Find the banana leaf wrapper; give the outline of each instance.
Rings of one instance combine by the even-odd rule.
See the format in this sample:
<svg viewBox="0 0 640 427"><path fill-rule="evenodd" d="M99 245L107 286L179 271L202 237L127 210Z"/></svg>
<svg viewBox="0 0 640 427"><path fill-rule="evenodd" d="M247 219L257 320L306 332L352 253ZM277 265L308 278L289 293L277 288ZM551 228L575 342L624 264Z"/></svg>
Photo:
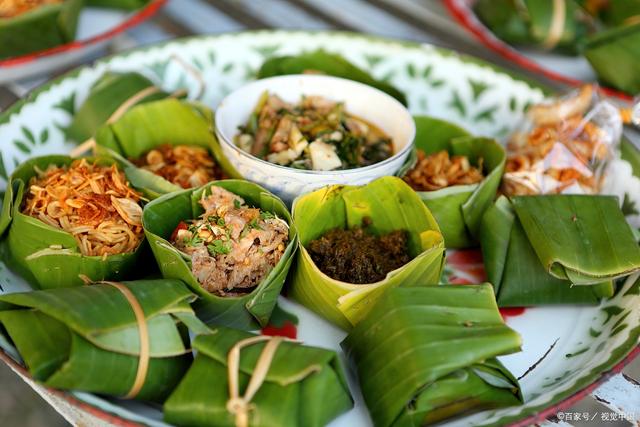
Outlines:
<svg viewBox="0 0 640 427"><path fill-rule="evenodd" d="M428 209L413 190L398 177L382 177L362 187L334 185L297 197L293 205L293 217L299 234L300 242L296 265L289 283L289 295L307 307L345 330L349 330L362 319L385 290L399 286L415 286L425 283L438 283L444 264L444 241L437 223ZM405 230L409 233L408 252L413 258L409 263L389 273L384 280L370 284L353 284L335 280L324 273L316 266L306 248L311 241L319 238L330 230L338 228L346 229L361 226L364 218L369 218L373 222L367 229L375 234L385 234L397 230Z"/></svg>
<svg viewBox="0 0 640 427"><path fill-rule="evenodd" d="M585 56L596 73L602 83L633 95L640 93L640 22L630 25L625 25L604 31L591 38L586 47Z"/></svg>
<svg viewBox="0 0 640 427"><path fill-rule="evenodd" d="M224 180L211 183L197 189L184 190L164 195L146 205L143 214L143 224L146 235L163 277L183 280L199 298L193 305L199 317L209 324L223 325L246 330L254 330L266 326L277 301L298 245L297 232L287 208L279 198L256 184L240 180ZM289 242L280 261L252 292L238 297L221 297L210 293L203 289L193 274L191 268L190 257L176 249L168 240L179 222L196 218L204 212L199 203L202 193L214 185L221 187L242 197L248 204L274 214L289 224Z"/></svg>
<svg viewBox="0 0 640 427"><path fill-rule="evenodd" d="M554 0L478 0L474 5L474 11L480 20L499 38L510 44L529 46L545 49L554 49L575 55L582 50L587 36L594 28L594 23L590 16L574 0L563 0L565 20L556 35L552 27L555 14L560 12L555 10Z"/></svg>
<svg viewBox="0 0 640 427"><path fill-rule="evenodd" d="M116 396L124 396L133 386L141 357L140 331L131 304L119 289L107 284L95 284L85 286L0 295L0 320L5 332L16 347L33 378L49 387L68 390L76 390ZM150 359L142 387L137 395L137 399L162 402L176 386L188 369L192 359L187 332L208 333L208 328L197 319L189 305L196 297L178 280L141 280L121 283L133 294L143 311L148 330Z"/></svg>
<svg viewBox="0 0 640 427"><path fill-rule="evenodd" d="M251 401L248 424L253 427L268 426L292 426L319 427L327 425L331 420L352 407L352 401L340 362L335 352L328 350L306 346L290 341L283 341L279 345L267 372L265 380ZM229 370L228 355L232 347L242 340L253 336L249 333L225 328L217 328L214 334L197 336L193 344L198 353L193 364L175 391L164 404L165 421L176 425L191 426L236 426L235 417L226 409L229 398ZM256 364L266 344L260 343L243 349L241 353L239 381L240 390L245 390L250 378L254 373Z"/></svg>
<svg viewBox="0 0 640 427"><path fill-rule="evenodd" d="M138 73L133 72L123 73L107 72L101 76L91 88L87 98L79 107L75 113L71 123L65 131L68 138L78 143L82 143L95 135L98 129L103 126L115 111L126 101L143 90L154 86L151 80ZM159 91L141 99L140 103L166 98L169 94Z"/></svg>
<svg viewBox="0 0 640 427"><path fill-rule="evenodd" d="M73 41L75 37L79 14L84 4L84 0L67 0L61 3L41 6L15 17L0 19L0 59L24 55L38 51L51 48Z"/></svg>
<svg viewBox="0 0 640 427"><path fill-rule="evenodd" d="M115 9L132 10L138 9L144 6L150 2L150 0L85 0L87 5L87 6L94 7L111 8Z"/></svg>
<svg viewBox="0 0 640 427"><path fill-rule="evenodd" d="M77 242L71 234L61 229L54 227L21 212L22 203L28 188L29 180L36 175L35 167L44 170L50 165L70 165L76 159L60 155L50 155L30 159L18 166L11 176L5 193L0 220L0 232L3 257L6 265L19 274L33 286L44 289L84 285L83 275L94 281L107 280L120 280L139 277L141 271L135 272L136 264L145 259L146 245L144 239L134 252L105 256L83 256ZM110 165L114 161L106 158L95 158L99 164Z"/></svg>
<svg viewBox="0 0 640 427"><path fill-rule="evenodd" d="M554 304L597 304L603 297L611 297L615 291L613 280L640 270L640 250L615 198L606 196L554 195L516 197L511 204L506 198L501 198L485 214L481 231L481 239L484 262L488 278L494 285L499 306L528 306Z"/></svg>
<svg viewBox="0 0 640 427"><path fill-rule="evenodd" d="M363 321L358 324L341 344L347 356L356 368L362 392L375 426L419 426L434 423L450 417L475 411L521 404L523 399L517 379L494 357L520 351L521 339L518 333L506 326L499 313L490 284L457 286L449 285L390 289L379 301Z"/></svg>
<svg viewBox="0 0 640 427"><path fill-rule="evenodd" d="M315 50L317 51L306 52L296 56L284 56L271 58L264 62L258 72L257 79L284 75L310 73L320 73L356 81L376 88L388 94L406 106L407 102L405 94L385 81L372 77L368 72L354 65L350 62L340 55L327 52L323 50Z"/></svg>
<svg viewBox="0 0 640 427"><path fill-rule="evenodd" d="M494 139L474 137L463 129L447 121L425 116L415 116L414 120L416 124L415 148L422 150L428 155L444 150L448 151L451 156L458 155L466 156L472 164L477 164L482 157L485 178L478 184L450 186L436 191L421 191L417 193L436 219L444 236L446 248L466 248L476 246L479 227L484 212L494 201L505 166L506 156L504 148ZM404 165L398 174L403 177L416 163L413 158Z"/></svg>
<svg viewBox="0 0 640 427"><path fill-rule="evenodd" d="M182 188L149 171L137 167L128 159L137 159L161 144L199 146L209 150L218 166L230 177L239 178L240 176L223 154L219 143L213 132L213 112L204 105L170 98L138 104L113 123L107 124L98 130L95 137L97 153L117 160L131 183L149 198L153 199L171 192L182 190Z"/></svg>

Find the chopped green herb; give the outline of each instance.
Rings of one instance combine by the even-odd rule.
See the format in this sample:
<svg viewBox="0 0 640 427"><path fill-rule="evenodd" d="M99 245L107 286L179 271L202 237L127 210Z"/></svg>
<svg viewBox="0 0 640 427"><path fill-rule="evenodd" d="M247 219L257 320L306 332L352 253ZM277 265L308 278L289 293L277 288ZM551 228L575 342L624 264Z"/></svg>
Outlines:
<svg viewBox="0 0 640 427"><path fill-rule="evenodd" d="M217 219L217 225L222 227L226 224L224 219L220 217L220 218Z"/></svg>
<svg viewBox="0 0 640 427"><path fill-rule="evenodd" d="M264 220L276 218L275 217L271 212L266 211L262 211L260 214L260 218Z"/></svg>
<svg viewBox="0 0 640 427"><path fill-rule="evenodd" d="M258 218L255 218L251 220L249 224L249 227L254 229L263 230L263 229L258 223Z"/></svg>
<svg viewBox="0 0 640 427"><path fill-rule="evenodd" d="M214 256L224 254L229 254L231 250L231 246L229 242L225 242L219 239L212 241L212 243L207 246L208 251L211 256Z"/></svg>
<svg viewBox="0 0 640 427"><path fill-rule="evenodd" d="M236 209L240 209L241 205L241 204L240 200L236 199L234 199L234 206Z"/></svg>

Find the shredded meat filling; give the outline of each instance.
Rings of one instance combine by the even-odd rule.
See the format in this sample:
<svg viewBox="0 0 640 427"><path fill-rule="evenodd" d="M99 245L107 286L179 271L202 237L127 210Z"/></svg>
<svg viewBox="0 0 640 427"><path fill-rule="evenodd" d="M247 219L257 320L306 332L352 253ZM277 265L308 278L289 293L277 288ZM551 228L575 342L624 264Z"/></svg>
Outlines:
<svg viewBox="0 0 640 427"><path fill-rule="evenodd" d="M288 224L271 213L247 206L244 199L220 187L212 186L210 195L201 197L200 203L205 212L199 218L178 226L172 242L178 249L191 256L192 272L204 289L219 296L236 296L250 292L261 283L282 258L288 242Z"/></svg>

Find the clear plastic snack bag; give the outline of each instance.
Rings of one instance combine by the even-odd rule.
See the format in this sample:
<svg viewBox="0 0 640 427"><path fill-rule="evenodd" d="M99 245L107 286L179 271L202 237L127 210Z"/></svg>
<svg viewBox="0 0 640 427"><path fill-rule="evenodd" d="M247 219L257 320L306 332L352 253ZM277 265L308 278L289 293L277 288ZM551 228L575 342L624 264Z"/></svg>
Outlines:
<svg viewBox="0 0 640 427"><path fill-rule="evenodd" d="M512 134L507 144L507 161L502 183L502 192L508 195L563 194L595 194L599 193L605 180L609 164L614 157L622 136L623 122L619 108L600 95L596 85L586 85L562 97L531 106L526 113L526 118L522 126Z"/></svg>

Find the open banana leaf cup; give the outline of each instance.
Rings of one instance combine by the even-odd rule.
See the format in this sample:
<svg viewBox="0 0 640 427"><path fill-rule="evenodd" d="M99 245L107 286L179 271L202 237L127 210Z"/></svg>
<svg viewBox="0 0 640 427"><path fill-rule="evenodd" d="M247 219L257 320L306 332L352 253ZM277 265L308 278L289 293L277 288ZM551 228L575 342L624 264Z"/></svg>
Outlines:
<svg viewBox="0 0 640 427"><path fill-rule="evenodd" d="M477 164L482 158L484 178L480 183L468 185L456 185L433 191L417 191L420 197L436 219L444 236L446 248L465 248L477 246L478 229L484 212L494 201L505 166L506 156L504 148L494 139L474 137L463 129L447 121L427 116L415 116L414 120L416 124L415 148L424 151L427 156L445 149L451 156L460 155L466 156L472 164ZM407 161L398 173L399 177L405 175L415 166L415 150L411 160Z"/></svg>
<svg viewBox="0 0 640 427"><path fill-rule="evenodd" d="M531 0L479 0L474 3L474 11L481 21L499 38L510 44L530 46L548 50L554 49L565 53L576 54L582 50L587 35L595 29L592 17L574 0L549 1ZM557 17L564 17L564 20L559 27L554 25Z"/></svg>
<svg viewBox="0 0 640 427"><path fill-rule="evenodd" d="M149 91L148 95L140 97L138 103L148 102L165 98L170 95L158 89L154 89L154 83L144 76L136 72L118 73L108 71L97 80L91 88L86 99L75 112L71 123L65 130L66 136L77 143L81 143L93 137L99 128L103 126L116 111L121 106L130 99L145 90Z"/></svg>
<svg viewBox="0 0 640 427"><path fill-rule="evenodd" d="M143 240L134 252L104 256L87 256L82 254L75 238L69 233L21 212L21 208L28 189L29 180L36 175L36 169L45 170L51 165L61 166L71 164L75 159L67 156L50 155L30 159L18 166L11 176L5 193L0 220L0 244L5 264L18 273L35 287L43 289L84 285L83 276L95 281L104 280L120 280L135 277L135 266L144 257L144 253L148 250ZM114 164L113 160L105 158L95 158L98 164L109 165Z"/></svg>
<svg viewBox="0 0 640 427"><path fill-rule="evenodd" d="M266 376L255 394L248 402L247 426L282 426L321 427L327 425L331 420L352 407L352 401L340 362L334 351L305 346L293 341L280 341L266 370ZM202 335L195 338L192 346L198 351L195 361L175 391L164 404L165 421L176 425L230 427L236 426L236 415L229 411L230 391L229 376L237 375L239 394L243 394L249 380L257 375L259 362L266 347L274 344L273 340L282 338L255 336L246 332L219 327L212 335ZM240 348L240 363L234 368L229 361L233 348L243 341L256 340L255 344Z"/></svg>
<svg viewBox="0 0 640 427"><path fill-rule="evenodd" d="M197 189L182 190L162 196L146 205L143 214L143 225L148 240L163 277L183 280L199 298L194 304L198 316L207 323L224 325L240 329L253 330L266 325L275 306L297 249L297 232L287 208L279 198L256 184L240 180L223 180L211 183ZM204 212L199 203L203 193L212 186L219 186L243 198L247 204L271 213L286 221L289 226L289 242L279 262L253 291L241 296L218 296L205 291L192 273L190 257L177 249L169 242L170 237L180 222L196 218Z"/></svg>
<svg viewBox="0 0 640 427"><path fill-rule="evenodd" d="M640 94L640 22L629 25L622 25L599 33L590 39L586 47L585 56L597 74L599 81L632 95Z"/></svg>
<svg viewBox="0 0 640 427"><path fill-rule="evenodd" d="M296 300L345 330L349 330L363 318L374 303L387 289L398 286L417 286L424 283L438 283L444 264L444 241L434 217L413 190L398 177L383 177L363 186L330 186L296 198L293 205L293 217L299 234L300 242L296 265L289 283L289 295ZM389 273L384 280L370 284L353 284L336 280L323 273L314 262L306 248L309 243L333 229L348 229L362 225L364 218L371 219L370 230L375 234L384 234L403 229L409 233L408 248L412 260L403 266Z"/></svg>
<svg viewBox="0 0 640 427"><path fill-rule="evenodd" d="M271 58L264 62L258 72L257 79L284 75L310 73L319 73L352 80L374 87L384 92L393 97L406 106L407 102L405 94L385 81L375 78L366 71L354 65L338 54L330 53L323 50L316 50L293 56L284 56Z"/></svg>
<svg viewBox="0 0 640 427"><path fill-rule="evenodd" d="M498 310L491 284L458 286L450 285L397 288L387 291L370 312L351 332L341 344L347 356L356 368L361 389L374 424L379 427L396 426L415 426L435 423L455 415L466 414L475 411L521 404L523 400L518 381L495 357L520 351L521 337L504 323Z"/></svg>
<svg viewBox="0 0 640 427"><path fill-rule="evenodd" d="M95 137L97 154L117 159L131 183L149 198L153 199L165 194L183 189L177 185L147 170L136 167L129 159L137 159L161 144L194 146L203 147L210 151L218 167L229 177L238 178L239 175L223 154L218 141L213 133L213 112L202 104L170 98L137 104L116 121L105 125L98 130Z"/></svg>
<svg viewBox="0 0 640 427"><path fill-rule="evenodd" d="M84 0L66 0L60 3L38 6L31 10L14 17L0 19L0 59L24 55L64 44L74 40L80 12L84 5Z"/></svg>
<svg viewBox="0 0 640 427"><path fill-rule="evenodd" d="M640 270L640 249L634 238L633 232L620 211L616 198L607 196L563 195L513 197L511 202L503 196L485 213L480 233L483 257L488 279L494 286L499 306L529 306L555 304L597 304L603 298L611 297L615 291L614 280Z"/></svg>
<svg viewBox="0 0 640 427"><path fill-rule="evenodd" d="M15 346L22 360L35 380L53 388L82 391L161 402L170 394L189 367L192 360L188 331L197 334L209 332L208 328L196 318L189 304L196 298L181 281L160 279L116 283L120 288L108 283L98 283L81 287L55 289L0 295L0 321L8 338ZM146 340L141 339L141 331L133 306L139 304L146 327ZM148 360L143 353L143 349L148 349Z"/></svg>

